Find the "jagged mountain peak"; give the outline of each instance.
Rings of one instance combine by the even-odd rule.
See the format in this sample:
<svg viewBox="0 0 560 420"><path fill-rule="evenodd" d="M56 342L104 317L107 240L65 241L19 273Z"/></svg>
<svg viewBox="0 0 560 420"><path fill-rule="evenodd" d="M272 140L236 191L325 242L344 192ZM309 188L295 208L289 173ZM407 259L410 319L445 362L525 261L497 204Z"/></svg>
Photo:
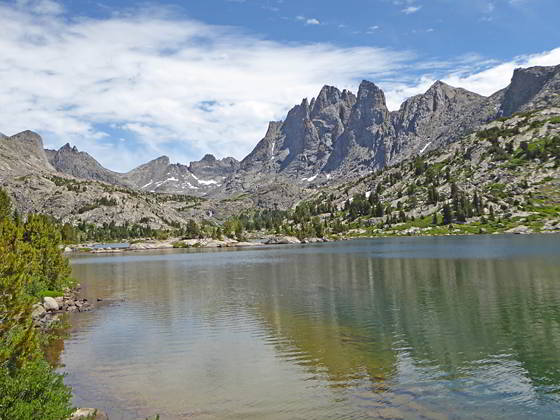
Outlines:
<svg viewBox="0 0 560 420"><path fill-rule="evenodd" d="M58 150L70 151L76 153L80 152L76 146L71 146L68 142Z"/></svg>
<svg viewBox="0 0 560 420"><path fill-rule="evenodd" d="M199 161L202 162L209 163L213 163L217 161L216 157L212 154L205 154L201 160Z"/></svg>
<svg viewBox="0 0 560 420"><path fill-rule="evenodd" d="M369 107L377 109L387 109L385 95L382 89L380 88L372 82L365 80L363 80L360 84L358 91L356 106L358 106L361 108Z"/></svg>

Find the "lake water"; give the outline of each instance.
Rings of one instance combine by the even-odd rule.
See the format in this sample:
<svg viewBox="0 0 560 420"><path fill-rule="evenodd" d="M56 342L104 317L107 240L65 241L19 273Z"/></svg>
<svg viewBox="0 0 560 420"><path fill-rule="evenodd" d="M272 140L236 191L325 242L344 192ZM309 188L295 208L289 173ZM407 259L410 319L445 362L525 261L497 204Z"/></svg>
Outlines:
<svg viewBox="0 0 560 420"><path fill-rule="evenodd" d="M216 251L179 250L104 256L83 256L72 259L73 271L88 298L125 298L124 302L109 303L97 311L72 316L73 326L61 357L67 383L74 387L75 405L105 409L112 420L141 418L158 413L165 419L560 419L560 235L537 236L490 236L362 240L314 245Z"/></svg>

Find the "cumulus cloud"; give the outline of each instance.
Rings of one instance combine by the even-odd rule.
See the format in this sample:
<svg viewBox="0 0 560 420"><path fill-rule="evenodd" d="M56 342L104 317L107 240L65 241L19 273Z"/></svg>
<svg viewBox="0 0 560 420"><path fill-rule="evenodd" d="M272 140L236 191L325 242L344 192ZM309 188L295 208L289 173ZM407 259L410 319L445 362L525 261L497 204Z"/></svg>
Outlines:
<svg viewBox="0 0 560 420"><path fill-rule="evenodd" d="M403 101L411 96L423 93L438 79L442 80L450 85L463 88L483 95L488 96L508 86L515 68L538 66L551 66L560 64L560 47L552 50L536 54L520 56L508 62L499 63L495 61L484 62L481 57L475 56L465 57L455 64L451 63L447 64L448 69L437 76L433 75L424 75L414 81L408 80L402 83L389 82L382 84L387 94L388 107L393 110L398 109ZM444 67L445 63L441 63L440 68Z"/></svg>
<svg viewBox="0 0 560 420"><path fill-rule="evenodd" d="M268 121L282 118L290 105L301 101L302 97L315 95L324 83L336 84L342 87L353 86L359 78L385 77L403 67L412 54L376 48L341 48L327 44L284 44L245 34L234 28L207 25L201 22L140 11L101 19L82 18L74 19L55 13L55 9L36 9L45 6L45 1L28 2L20 8L0 3L0 27L4 28L0 42L0 108L0 131L10 134L27 129L40 131L49 146L59 146L69 141L90 152L110 169L125 170L159 154L168 154L173 160L184 162L198 158L208 152L221 156L232 155L242 159L265 133Z"/></svg>
<svg viewBox="0 0 560 420"><path fill-rule="evenodd" d="M8 135L31 128L43 135L48 146L58 147L68 141L87 151L112 170L126 170L162 154L168 154L173 161L186 162L199 158L205 153L243 158L265 133L268 121L282 119L292 105L317 94L324 83L355 91L361 79L373 80L386 90L389 108L397 109L405 98L425 91L436 78L487 95L507 85L515 67L560 64L560 49L530 56L519 57L507 63L489 62L475 55L454 61L419 60L413 53L370 47L343 48L328 44L299 44L274 42L228 27L214 26L149 10L117 14L105 19L70 18L51 0L20 0L15 6L0 2L0 27L4 28L0 41L0 131Z"/></svg>
<svg viewBox="0 0 560 420"><path fill-rule="evenodd" d="M319 25L320 23L321 22L317 19L315 18L311 18L306 20L306 24L311 25Z"/></svg>

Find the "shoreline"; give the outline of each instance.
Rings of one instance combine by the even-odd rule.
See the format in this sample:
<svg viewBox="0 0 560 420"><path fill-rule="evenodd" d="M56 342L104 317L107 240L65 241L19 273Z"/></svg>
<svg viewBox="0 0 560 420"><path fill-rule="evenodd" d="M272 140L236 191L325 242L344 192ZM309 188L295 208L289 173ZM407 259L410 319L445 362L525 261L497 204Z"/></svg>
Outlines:
<svg viewBox="0 0 560 420"><path fill-rule="evenodd" d="M524 235L537 235L560 234L559 230L538 232L522 229L513 229L509 231L476 233L458 230L447 233L429 233L423 234L417 231L413 232L404 231L397 233L370 235L360 233L337 237L319 238L309 238L301 240L292 236L271 237L265 240L261 238L252 242L246 241L239 241L231 239L217 240L207 238L183 240L179 238L175 238L164 240L147 239L143 241L131 243L127 246L113 247L99 247L99 245L111 245L111 243L104 243L68 245L64 248L64 254L117 254L142 251L178 249L211 249L234 248L246 248L267 247L273 245L302 245L335 242L362 239L429 237L468 236ZM124 242L113 242L120 244Z"/></svg>

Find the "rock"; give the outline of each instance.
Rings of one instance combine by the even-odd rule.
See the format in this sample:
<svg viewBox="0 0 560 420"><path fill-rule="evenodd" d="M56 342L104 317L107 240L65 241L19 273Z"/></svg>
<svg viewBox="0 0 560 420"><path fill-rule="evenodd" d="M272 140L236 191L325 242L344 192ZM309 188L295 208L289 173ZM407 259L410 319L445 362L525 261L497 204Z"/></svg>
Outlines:
<svg viewBox="0 0 560 420"><path fill-rule="evenodd" d="M59 310L59 306L57 302L54 298L50 297L46 297L44 298L43 299L43 304L44 308L48 311L57 311Z"/></svg>
<svg viewBox="0 0 560 420"><path fill-rule="evenodd" d="M46 311L42 304L36 304L34 305L33 306L32 317L35 321L36 320L43 318L46 314Z"/></svg>
<svg viewBox="0 0 560 420"><path fill-rule="evenodd" d="M280 237L275 237L271 238L264 243L266 244L300 244L301 242L298 238L289 236L282 236Z"/></svg>
<svg viewBox="0 0 560 420"><path fill-rule="evenodd" d="M78 408L69 420L109 420L107 414L100 410L91 408Z"/></svg>
<svg viewBox="0 0 560 420"><path fill-rule="evenodd" d="M238 242L230 245L230 246L235 247L249 247L254 246L257 244L250 242Z"/></svg>
<svg viewBox="0 0 560 420"><path fill-rule="evenodd" d="M510 229L504 232L506 233L519 234L528 234L533 233L532 229L526 226L523 225Z"/></svg>

